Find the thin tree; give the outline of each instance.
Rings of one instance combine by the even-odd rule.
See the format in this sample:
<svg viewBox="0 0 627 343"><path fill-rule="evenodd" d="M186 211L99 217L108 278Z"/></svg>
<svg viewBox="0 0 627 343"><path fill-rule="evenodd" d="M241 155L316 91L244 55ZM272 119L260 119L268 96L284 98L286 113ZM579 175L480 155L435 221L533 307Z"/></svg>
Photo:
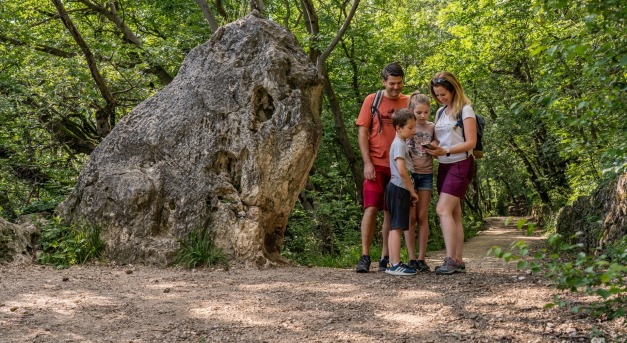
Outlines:
<svg viewBox="0 0 627 343"><path fill-rule="evenodd" d="M75 41L82 51L88 65L91 74L102 96L106 103L104 107L99 106L99 108L96 112L96 127L100 136L105 137L115 125L116 100L107 85L105 80L99 70L93 55L89 47L72 21L60 0L51 0L56 8L63 23L70 33Z"/></svg>
<svg viewBox="0 0 627 343"><path fill-rule="evenodd" d="M219 27L217 21L210 8L206 0L195 0L197 4L198 4L202 11L204 16L208 23L212 32L215 33L218 29Z"/></svg>

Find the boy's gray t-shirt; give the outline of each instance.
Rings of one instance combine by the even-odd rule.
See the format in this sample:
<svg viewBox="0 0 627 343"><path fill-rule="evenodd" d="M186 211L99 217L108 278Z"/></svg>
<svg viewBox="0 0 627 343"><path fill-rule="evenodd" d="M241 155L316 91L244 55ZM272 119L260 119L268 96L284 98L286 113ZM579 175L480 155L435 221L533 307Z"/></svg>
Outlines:
<svg viewBox="0 0 627 343"><path fill-rule="evenodd" d="M400 176L400 174L395 162L397 158L402 157L405 161L405 165L406 169L410 172L414 172L413 160L412 159L408 148L404 141L397 136L396 136L391 146L389 156L390 154L390 160L391 178L390 182L397 186L402 188L407 189L405 185Z"/></svg>

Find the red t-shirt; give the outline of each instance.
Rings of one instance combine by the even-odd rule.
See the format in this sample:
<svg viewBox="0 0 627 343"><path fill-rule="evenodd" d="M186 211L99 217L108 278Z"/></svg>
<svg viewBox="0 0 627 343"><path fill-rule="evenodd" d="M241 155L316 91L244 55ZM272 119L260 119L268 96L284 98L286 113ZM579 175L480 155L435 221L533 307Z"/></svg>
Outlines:
<svg viewBox="0 0 627 343"><path fill-rule="evenodd" d="M361 126L369 128L372 119L374 120L369 137L369 154L373 165L379 166L390 167L389 155L389 151L396 134L392 122L392 115L396 109L404 108L408 107L408 103L409 97L405 95L401 94L398 99L390 99L383 96L378 109L381 114L381 122L384 129L379 134L379 122L376 113L374 119L372 116L371 108L374 101L375 94L374 93L367 96L364 101L356 122L356 126Z"/></svg>

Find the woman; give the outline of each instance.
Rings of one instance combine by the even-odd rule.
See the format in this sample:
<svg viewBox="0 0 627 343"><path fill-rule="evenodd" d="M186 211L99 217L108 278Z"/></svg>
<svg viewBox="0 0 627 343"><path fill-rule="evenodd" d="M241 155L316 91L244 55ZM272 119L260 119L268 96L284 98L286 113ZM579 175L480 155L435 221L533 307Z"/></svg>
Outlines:
<svg viewBox="0 0 627 343"><path fill-rule="evenodd" d="M439 145L426 152L438 157L439 162L437 184L439 198L436 210L439 217L446 247L446 257L442 266L436 267L436 274L448 275L458 272L465 272L465 265L462 258L464 235L463 235L461 202L472 179L474 172L474 160L472 151L476 143L476 118L469 99L465 95L461 85L454 75L449 72L439 72L431 81L430 92L442 107L436 113L435 135ZM458 119L460 115L463 122L462 128L459 124Z"/></svg>

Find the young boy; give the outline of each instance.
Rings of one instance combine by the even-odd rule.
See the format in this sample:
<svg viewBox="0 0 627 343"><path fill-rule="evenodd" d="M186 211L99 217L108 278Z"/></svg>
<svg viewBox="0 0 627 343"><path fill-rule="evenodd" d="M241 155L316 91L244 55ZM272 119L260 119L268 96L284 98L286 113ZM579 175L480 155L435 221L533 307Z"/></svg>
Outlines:
<svg viewBox="0 0 627 343"><path fill-rule="evenodd" d="M409 173L414 171L412 158L406 145L405 141L413 137L415 131L416 119L412 110L404 108L396 111L392 116L393 126L396 132L396 136L390 148L390 160L391 178L390 182L386 188L386 204L390 214L390 232L388 240L388 244L390 256L390 266L384 272L394 275L415 275L417 271L401 263L400 256L401 242L403 233L400 231L405 231L409 230L409 225L410 211L412 204L418 202L418 196L414 189Z"/></svg>

